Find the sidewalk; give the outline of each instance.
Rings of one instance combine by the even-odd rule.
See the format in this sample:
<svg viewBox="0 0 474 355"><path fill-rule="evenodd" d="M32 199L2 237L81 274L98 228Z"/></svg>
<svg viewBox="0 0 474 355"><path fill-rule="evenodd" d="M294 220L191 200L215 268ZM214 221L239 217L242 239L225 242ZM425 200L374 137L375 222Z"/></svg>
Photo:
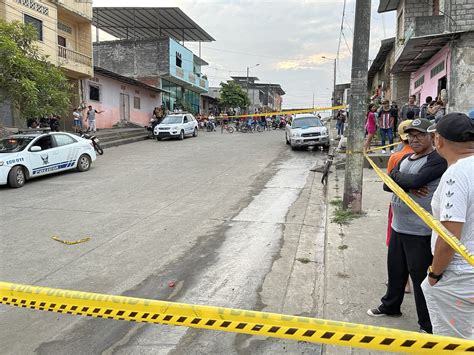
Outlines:
<svg viewBox="0 0 474 355"><path fill-rule="evenodd" d="M326 233L325 280L324 318L333 320L395 328L413 331L418 331L418 327L413 294L406 294L402 308L403 317L397 318L382 317L378 318L371 317L366 314L367 309L380 306L380 298L385 294L387 277L386 264L387 248L385 244L386 236L388 206L392 194L382 191L382 183L376 173L371 169L364 169L363 200L363 209L366 215L351 221L349 225L342 225L330 222L336 207L329 203L338 197L342 200L344 181L344 170L332 169L333 173L329 176L328 195L328 217ZM368 350L345 347L323 346L323 353L330 354L371 354ZM374 355L382 353L373 351Z"/></svg>

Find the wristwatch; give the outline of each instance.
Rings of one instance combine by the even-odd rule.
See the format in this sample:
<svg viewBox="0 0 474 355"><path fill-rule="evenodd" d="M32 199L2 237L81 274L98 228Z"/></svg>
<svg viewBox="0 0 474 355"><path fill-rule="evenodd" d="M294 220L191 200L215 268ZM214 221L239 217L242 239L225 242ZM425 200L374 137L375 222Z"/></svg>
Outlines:
<svg viewBox="0 0 474 355"><path fill-rule="evenodd" d="M434 279L438 281L442 278L443 274L442 273L438 275L434 273L433 274L432 266L429 266L428 272L429 271L428 275L429 277Z"/></svg>

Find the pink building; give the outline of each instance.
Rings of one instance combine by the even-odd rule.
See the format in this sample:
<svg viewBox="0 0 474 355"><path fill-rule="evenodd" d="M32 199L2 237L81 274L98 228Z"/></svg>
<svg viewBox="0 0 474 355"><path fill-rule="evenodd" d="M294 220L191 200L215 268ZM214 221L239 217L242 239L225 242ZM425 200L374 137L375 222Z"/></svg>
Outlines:
<svg viewBox="0 0 474 355"><path fill-rule="evenodd" d="M420 104L424 103L427 96L431 96L434 100L438 96L442 89L449 89L451 66L451 51L448 44L447 44L428 61L415 72L411 74L410 81L410 95L417 95L417 100Z"/></svg>
<svg viewBox="0 0 474 355"><path fill-rule="evenodd" d="M99 67L94 67L94 78L83 81L83 90L85 97L85 103L86 107L90 105L98 111L104 112L96 116L97 128L101 129L131 125L144 126L148 124L154 108L161 106L162 102L161 94L162 90L156 87L145 84L141 82L109 71Z"/></svg>

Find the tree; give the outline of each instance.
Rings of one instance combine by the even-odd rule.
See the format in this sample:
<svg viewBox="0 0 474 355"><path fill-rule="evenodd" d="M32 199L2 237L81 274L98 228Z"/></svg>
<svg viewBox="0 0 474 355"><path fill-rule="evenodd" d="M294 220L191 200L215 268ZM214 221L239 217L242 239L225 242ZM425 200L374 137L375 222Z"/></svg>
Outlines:
<svg viewBox="0 0 474 355"><path fill-rule="evenodd" d="M245 91L243 91L241 87L234 82L231 81L227 83L221 82L220 85L221 86L220 93L220 98L219 103L223 106L230 108L238 108L245 109L250 105L250 101Z"/></svg>
<svg viewBox="0 0 474 355"><path fill-rule="evenodd" d="M61 69L48 62L46 56L42 54L35 42L37 35L33 27L17 21L9 23L0 20L0 100L10 100L22 119L28 118L43 117L51 114L64 112L69 107L69 83Z"/></svg>

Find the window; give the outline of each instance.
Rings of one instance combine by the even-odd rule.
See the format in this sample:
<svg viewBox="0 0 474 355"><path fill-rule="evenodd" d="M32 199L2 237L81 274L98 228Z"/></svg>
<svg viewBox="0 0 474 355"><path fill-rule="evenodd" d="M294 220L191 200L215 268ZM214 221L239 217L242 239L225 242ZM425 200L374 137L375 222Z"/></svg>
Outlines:
<svg viewBox="0 0 474 355"><path fill-rule="evenodd" d="M431 78L432 78L443 71L445 68L445 62L444 60L431 69L431 74L430 72Z"/></svg>
<svg viewBox="0 0 474 355"><path fill-rule="evenodd" d="M58 22L57 26L59 30L60 30L67 33L72 34L72 28L69 26L63 23L59 22Z"/></svg>
<svg viewBox="0 0 474 355"><path fill-rule="evenodd" d="M182 57L180 53L178 52L176 52L176 66L182 68Z"/></svg>
<svg viewBox="0 0 474 355"><path fill-rule="evenodd" d="M64 134L55 134L54 137L56 141L56 143L58 147L67 145L71 144L76 143L76 140L69 136Z"/></svg>
<svg viewBox="0 0 474 355"><path fill-rule="evenodd" d="M61 47L66 47L66 38L58 35L58 45L63 46Z"/></svg>
<svg viewBox="0 0 474 355"><path fill-rule="evenodd" d="M416 88L418 88L420 86L424 83L425 76L423 74L419 79L415 81L414 86Z"/></svg>
<svg viewBox="0 0 474 355"><path fill-rule="evenodd" d="M34 142L32 146L40 146L42 151L47 150L53 148L53 143L51 137L52 136L48 134L40 138L36 141Z"/></svg>
<svg viewBox="0 0 474 355"><path fill-rule="evenodd" d="M140 109L140 97L136 97L135 95L134 100L134 109Z"/></svg>
<svg viewBox="0 0 474 355"><path fill-rule="evenodd" d="M30 16L25 14L24 17L24 23L27 24L31 25L36 30L37 34L37 39L40 41L44 40L43 39L43 25L42 21Z"/></svg>
<svg viewBox="0 0 474 355"><path fill-rule="evenodd" d="M89 85L89 99L95 101L100 101L100 88L97 86L93 85Z"/></svg>

